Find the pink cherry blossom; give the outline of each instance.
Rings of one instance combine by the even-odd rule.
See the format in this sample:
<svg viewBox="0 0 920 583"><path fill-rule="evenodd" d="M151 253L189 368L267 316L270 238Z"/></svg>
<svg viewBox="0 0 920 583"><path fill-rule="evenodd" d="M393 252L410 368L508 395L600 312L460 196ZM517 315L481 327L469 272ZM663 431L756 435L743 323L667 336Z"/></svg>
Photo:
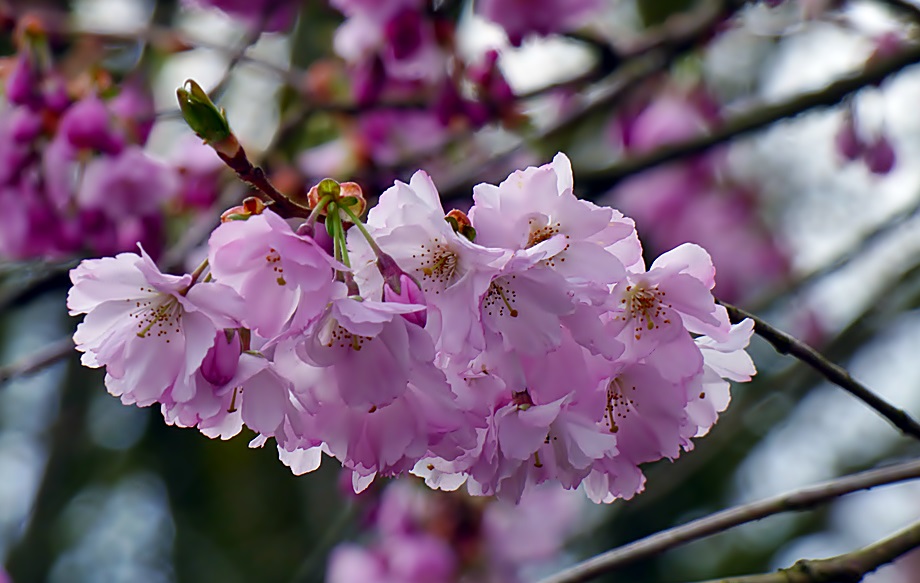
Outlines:
<svg viewBox="0 0 920 583"><path fill-rule="evenodd" d="M501 336L505 348L533 354L548 351L560 343L559 331L563 322L569 326L585 326L586 330L572 330L576 338L585 340L587 346L612 358L622 353L622 347L609 335L601 334L594 324L600 319L600 309L586 315L589 305L605 303L611 285L623 279L626 273L625 265L612 251L617 250L632 265L641 251L632 224L611 209L597 206L574 197L571 164L565 154L557 154L551 164L515 172L498 186L480 184L474 188L474 205L470 212L478 244L506 249L513 254L484 296L482 320L485 328Z"/></svg>
<svg viewBox="0 0 920 583"><path fill-rule="evenodd" d="M705 435L716 421L719 414L726 409L730 401L730 381L739 382L749 381L756 372L753 361L745 350L753 333L754 325L753 320L747 319L733 326L726 340L719 342L707 336L698 337L695 341L700 348L703 359L704 369L699 392L694 391L689 396L688 413L696 430L693 436L698 437Z"/></svg>
<svg viewBox="0 0 920 583"><path fill-rule="evenodd" d="M715 272L708 254L699 245L685 244L657 258L649 271L644 273L630 273L626 280L616 285L613 291L616 317L625 324L620 338L627 347L627 358L637 360L649 355L655 348L689 332L712 335L721 338L727 335L730 325L724 308L716 304L710 290L715 284Z"/></svg>
<svg viewBox="0 0 920 583"><path fill-rule="evenodd" d="M580 522L583 498L579 493L564 490L552 483L527 490L518 506L499 501L489 504L483 512L482 528L490 561L498 572L508 574L508 580L515 580L512 574L524 565L553 559L575 532Z"/></svg>
<svg viewBox="0 0 920 583"><path fill-rule="evenodd" d="M85 168L76 200L81 207L87 209L101 209L109 216L115 219L127 216L152 214L158 211L162 204L176 195L178 188L178 178L172 168L150 157L139 146L130 146L116 157L99 157L92 160Z"/></svg>
<svg viewBox="0 0 920 583"><path fill-rule="evenodd" d="M228 439L238 434L242 428L244 420L242 413L243 386L254 386L258 381L257 376L270 364L266 359L250 354L240 353L240 344L238 338L228 341L226 331L218 332L215 343L208 352L200 368L183 383L177 383L171 392L161 399L161 410L167 423L183 427L196 427L205 435L212 438ZM253 403L251 409L261 403Z"/></svg>
<svg viewBox="0 0 920 583"><path fill-rule="evenodd" d="M567 157L559 152L551 164L515 172L498 186L479 184L474 189L474 205L470 211L470 219L477 232L477 244L517 251L532 248L560 234L566 242L560 251L548 256L545 260L548 266L574 284L588 282L603 286L615 283L625 275L624 262L604 248L629 236L633 230L633 225L609 207L599 207L588 201L580 200L574 195L571 165Z"/></svg>
<svg viewBox="0 0 920 583"><path fill-rule="evenodd" d="M480 300L507 259L506 251L483 247L454 232L445 217L436 188L428 175L421 171L412 176L409 184L398 182L382 194L377 205L369 212L367 224L369 230L382 249L394 258L398 266L418 282L428 304L427 329L436 340L436 348L448 353L474 355L485 346L478 315ZM354 264L362 290L374 296L383 285L369 250L364 250ZM359 235L353 234L351 240L356 249L364 247Z"/></svg>
<svg viewBox="0 0 920 583"><path fill-rule="evenodd" d="M68 307L71 315L86 314L73 337L78 349L83 352L82 363L91 368L106 366L106 387L126 404L149 405L159 400L178 383L182 384L199 368L219 331L240 325L233 315L241 313L242 304L238 295L228 287L214 282L193 284L191 275L175 276L161 273L142 248L140 255L124 253L112 258L86 260L71 271L72 287L68 295Z"/></svg>
<svg viewBox="0 0 920 583"><path fill-rule="evenodd" d="M419 327L398 316L421 310L424 306L365 300L361 301L345 296L342 290L343 295L332 300L322 318L316 323L307 340L298 347L298 354L310 365L327 368L328 374L335 377L335 383L340 389L339 395L346 404L352 407L368 408L383 407L399 397L406 389L410 378L418 368L433 368L434 350L431 338Z"/></svg>
<svg viewBox="0 0 920 583"><path fill-rule="evenodd" d="M236 289L246 302L246 310L241 316L243 323L263 337L268 338L276 336L293 323L301 330L325 308L331 294L333 269L337 264L312 238L297 235L283 219L269 210L244 220L236 220L223 223L212 234L209 241L209 260L212 273L217 280Z"/></svg>

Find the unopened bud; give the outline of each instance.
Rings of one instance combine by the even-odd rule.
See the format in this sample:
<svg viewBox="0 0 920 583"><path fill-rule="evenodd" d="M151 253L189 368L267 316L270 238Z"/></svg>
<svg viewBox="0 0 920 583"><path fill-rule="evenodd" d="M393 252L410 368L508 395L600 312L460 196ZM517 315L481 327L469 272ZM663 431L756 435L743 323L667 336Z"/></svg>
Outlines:
<svg viewBox="0 0 920 583"><path fill-rule="evenodd" d="M234 220L245 220L254 215L262 214L267 205L258 197L247 197L241 204L233 207L225 211L221 214L221 222L228 222Z"/></svg>
<svg viewBox="0 0 920 583"><path fill-rule="evenodd" d="M332 179L326 178L319 183L311 187L308 193L308 203L310 207L314 209L321 203L323 198L327 198L327 200L333 199L337 197L342 190L338 182ZM318 211L322 216L326 216L325 208L323 208Z"/></svg>
<svg viewBox="0 0 920 583"><path fill-rule="evenodd" d="M383 297L384 301L393 303L408 304L426 305L424 294L414 279L409 275L403 272L398 276L399 284L398 288L394 288L388 284L384 286L383 293ZM401 314L409 322L422 327L426 326L427 320L427 310L421 309L419 311Z"/></svg>
<svg viewBox="0 0 920 583"><path fill-rule="evenodd" d="M863 153L865 145L859 137L855 122L854 116L850 111L846 111L842 123L835 136L834 141L836 149L843 158L849 161L853 161L859 158Z"/></svg>
<svg viewBox="0 0 920 583"><path fill-rule="evenodd" d="M358 218L364 213L367 203L361 188L357 183L351 182L339 183L332 179L327 178L311 188L308 194L308 202L311 208L315 208L322 203L323 199L336 202L337 206L347 208ZM325 207L327 203L323 203L323 208L319 209L318 213L326 217L327 213ZM342 211L340 215L343 221L350 222L350 217Z"/></svg>
<svg viewBox="0 0 920 583"><path fill-rule="evenodd" d="M445 220L450 224L453 230L471 241L474 241L476 236L476 230L472 226L471 222L466 214L462 211L458 209L453 209L445 216Z"/></svg>
<svg viewBox="0 0 920 583"><path fill-rule="evenodd" d="M357 217L362 216L367 207L367 203L360 185L354 182L346 182L340 184L341 191L340 196L339 205L346 207Z"/></svg>
<svg viewBox="0 0 920 583"><path fill-rule="evenodd" d="M874 39L874 49L867 60L866 64L871 67L899 55L904 49L907 42L898 32L887 32L882 34Z"/></svg>
<svg viewBox="0 0 920 583"><path fill-rule="evenodd" d="M880 135L875 142L869 145L866 149L864 155L864 159L867 167L873 174L880 175L886 175L894 168L896 161L896 153L891 143L885 135Z"/></svg>
<svg viewBox="0 0 920 583"><path fill-rule="evenodd" d="M401 278L405 273L391 256L381 250L375 244L375 251L377 258L377 266L379 271L384 279L386 286L392 289L397 295L401 293Z"/></svg>
<svg viewBox="0 0 920 583"><path fill-rule="evenodd" d="M224 111L215 105L204 90L195 81L189 79L182 88L177 89L177 96L181 112L185 121L197 135L214 148L218 153L230 158L234 157L238 152L240 147L238 142L231 130Z"/></svg>
<svg viewBox="0 0 920 583"><path fill-rule="evenodd" d="M297 228L296 233L299 236L307 237L311 238L315 238L316 233L316 229L315 222L305 221Z"/></svg>

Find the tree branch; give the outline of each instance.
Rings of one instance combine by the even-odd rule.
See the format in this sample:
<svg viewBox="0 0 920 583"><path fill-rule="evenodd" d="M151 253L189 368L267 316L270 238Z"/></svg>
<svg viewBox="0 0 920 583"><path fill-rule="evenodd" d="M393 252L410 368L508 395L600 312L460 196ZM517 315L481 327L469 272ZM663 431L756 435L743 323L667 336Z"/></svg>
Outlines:
<svg viewBox="0 0 920 583"><path fill-rule="evenodd" d="M868 64L861 70L837 80L821 89L805 93L779 103L764 105L746 113L736 115L710 133L662 147L647 153L628 158L605 169L590 173L594 179L603 179L612 185L626 178L662 164L700 153L731 140L764 128L784 119L795 116L815 108L833 106L864 87L877 84L908 66L920 62L920 45L914 45L889 58Z"/></svg>
<svg viewBox="0 0 920 583"><path fill-rule="evenodd" d="M772 573L728 578L708 581L702 583L858 583L869 573L911 551L920 547L920 522L917 522L882 540L852 552L825 559L813 560L799 560L792 566Z"/></svg>
<svg viewBox="0 0 920 583"><path fill-rule="evenodd" d="M711 37L719 26L745 5L745 0L711 0L699 3L698 8L683 14L673 16L665 24L655 28L649 36L623 52L622 61L616 72L592 87L596 95L549 126L494 154L485 159L477 158L458 165L457 171L437 184L444 200L461 198L467 190L466 186L474 183L477 177L511 160L530 144L550 141L564 134L593 114L612 110L629 92L643 81L665 70L678 57L693 49ZM405 160L398 165L405 165Z"/></svg>
<svg viewBox="0 0 920 583"><path fill-rule="evenodd" d="M847 494L880 486L920 478L920 461L912 461L888 467L855 474L778 496L728 509L659 533L606 552L542 580L538 583L582 583L603 574L683 545L727 530L734 527L780 513L805 510Z"/></svg>
<svg viewBox="0 0 920 583"><path fill-rule="evenodd" d="M34 373L66 357L74 351L74 344L71 337L67 336L48 345L36 352L28 355L15 362L0 368L0 385L19 377Z"/></svg>
<svg viewBox="0 0 920 583"><path fill-rule="evenodd" d="M786 282L779 288L768 292L746 303L754 311L765 311L770 309L781 299L797 293L813 285L819 281L839 271L883 241L896 230L912 220L920 216L920 197L911 206L890 216L865 233L861 238L831 260L807 273L801 275L790 281Z"/></svg>
<svg viewBox="0 0 920 583"><path fill-rule="evenodd" d="M811 367L830 381L864 402L908 436L920 439L920 424L904 411L890 404L854 378L842 367L828 360L812 347L784 332L771 326L761 319L739 308L723 302L718 302L727 309L730 319L736 323L746 318L753 320L755 325L754 331L772 345L779 353L793 356Z"/></svg>
<svg viewBox="0 0 920 583"><path fill-rule="evenodd" d="M909 15L915 19L920 18L920 7L909 0L879 0L879 3L887 5L894 9Z"/></svg>

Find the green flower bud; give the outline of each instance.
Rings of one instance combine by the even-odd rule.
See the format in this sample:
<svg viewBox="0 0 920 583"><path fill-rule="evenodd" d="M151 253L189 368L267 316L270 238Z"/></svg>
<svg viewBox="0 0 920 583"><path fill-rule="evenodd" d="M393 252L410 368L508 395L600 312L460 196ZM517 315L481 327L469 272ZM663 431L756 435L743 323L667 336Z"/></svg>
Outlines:
<svg viewBox="0 0 920 583"><path fill-rule="evenodd" d="M184 119L196 134L210 144L218 144L228 139L232 134L223 110L217 108L202 88L194 80L188 79L183 87L177 89L177 95L181 111Z"/></svg>

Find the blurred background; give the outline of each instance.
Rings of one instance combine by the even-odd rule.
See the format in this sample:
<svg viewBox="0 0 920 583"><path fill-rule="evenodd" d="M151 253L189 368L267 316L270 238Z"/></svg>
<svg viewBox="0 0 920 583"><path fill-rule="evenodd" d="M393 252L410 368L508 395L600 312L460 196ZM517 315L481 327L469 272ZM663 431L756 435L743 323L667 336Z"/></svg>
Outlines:
<svg viewBox="0 0 920 583"><path fill-rule="evenodd" d="M453 552L453 569L408 582L535 580L579 559L723 508L920 454L918 445L858 401L757 339L750 349L760 372L752 383L733 387L733 402L710 433L679 459L649 465L645 493L598 507L578 493L545 492L541 517L456 493L430 492L411 480L378 484L356 497L333 462L298 478L279 462L274 448L249 449L244 434L226 442L164 424L159 411L125 406L104 391L101 371L82 368L69 340L76 322L66 314L67 271L82 257L111 253L126 239L152 241L161 265L180 270L197 265L200 246L222 211L238 201L246 191L190 133L176 111L175 89L193 77L220 103L250 156L260 161L283 192L300 193L324 177L357 180L372 197L420 167L429 171L449 206L468 206L471 186L566 152L574 161L576 194L620 209L635 219L649 257L689 240L709 249L718 270L716 294L811 342L890 402L920 417L920 68L895 66L885 80L828 97L818 109L799 97L826 90L837 79L886 66L888 57L916 49L920 7L907 0L744 2L673 0L610 0L594 3L590 18L529 28L488 18L491 4L444 0L426 7L434 32L402 23L392 38L416 40L392 54L341 32L350 2L151 2L143 0L78 0L0 3L6 78L20 52L23 15L37 14L53 60L74 96L86 79L117 94L106 104L143 131L133 137L167 185L154 227L142 213L129 229L81 213L80 232L111 234L86 244L23 245L56 222L18 216L10 186L0 196L0 558L12 582L381 581L364 562L394 534L385 517L396 513ZM920 518L920 483L906 483L851 495L811 512L775 516L643 561L601 580L677 583L765 571L860 548ZM874 583L920 582L920 554L916 551L867 578ZM15 106L4 102L0 164L16 164L7 145ZM128 173L103 188L135 188L142 179ZM756 131L742 131L738 120L759 120ZM546 0L532 9L548 11L562 2ZM687 147L656 158L671 143ZM327 576L330 556L342 562Z"/></svg>

